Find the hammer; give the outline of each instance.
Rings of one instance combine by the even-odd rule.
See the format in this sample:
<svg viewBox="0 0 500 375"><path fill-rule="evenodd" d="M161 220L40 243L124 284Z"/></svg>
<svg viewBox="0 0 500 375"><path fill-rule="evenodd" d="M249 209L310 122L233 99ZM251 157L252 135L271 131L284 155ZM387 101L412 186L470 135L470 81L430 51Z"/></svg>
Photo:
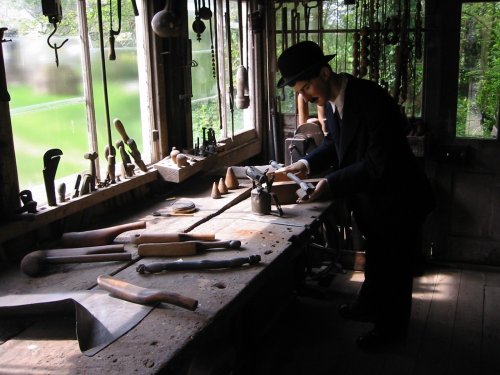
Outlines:
<svg viewBox="0 0 500 375"><path fill-rule="evenodd" d="M124 244L121 245L95 246L96 247L78 248L77 249L71 248L62 249L40 250L34 251L26 255L22 260L20 266L23 273L33 277L40 275L46 269L46 265L51 264L62 264L75 263L98 262L132 260L132 254L124 252Z"/></svg>

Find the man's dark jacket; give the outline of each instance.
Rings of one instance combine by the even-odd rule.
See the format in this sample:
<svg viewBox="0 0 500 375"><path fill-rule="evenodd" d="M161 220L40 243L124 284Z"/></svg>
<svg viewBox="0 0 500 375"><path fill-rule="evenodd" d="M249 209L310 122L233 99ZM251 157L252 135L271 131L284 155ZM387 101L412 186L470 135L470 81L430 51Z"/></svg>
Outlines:
<svg viewBox="0 0 500 375"><path fill-rule="evenodd" d="M385 90L373 82L356 78L346 73L348 80L345 92L339 150L337 150L334 140L339 138L334 125L335 120L331 104L326 104L328 134L323 144L306 157L313 175L334 166L334 171L326 175L333 197L342 197L347 199L361 228L368 228L372 230L387 230L387 224L395 220L408 220L413 223L421 223L433 207L434 201L429 183L408 144L405 134L407 122L397 104Z"/></svg>

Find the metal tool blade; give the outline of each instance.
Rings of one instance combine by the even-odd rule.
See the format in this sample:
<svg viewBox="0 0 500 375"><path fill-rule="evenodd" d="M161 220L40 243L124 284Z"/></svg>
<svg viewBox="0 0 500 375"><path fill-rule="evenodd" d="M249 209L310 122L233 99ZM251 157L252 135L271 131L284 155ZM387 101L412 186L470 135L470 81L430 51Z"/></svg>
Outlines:
<svg viewBox="0 0 500 375"><path fill-rule="evenodd" d="M0 296L0 317L25 317L31 319L35 317L44 317L64 313L73 315L76 319L76 333L81 352L89 357L94 355L109 345L138 324L149 314L154 307L136 304L109 296L106 292L97 291L85 291L41 294L8 295ZM0 319L0 327L4 323L4 319Z"/></svg>

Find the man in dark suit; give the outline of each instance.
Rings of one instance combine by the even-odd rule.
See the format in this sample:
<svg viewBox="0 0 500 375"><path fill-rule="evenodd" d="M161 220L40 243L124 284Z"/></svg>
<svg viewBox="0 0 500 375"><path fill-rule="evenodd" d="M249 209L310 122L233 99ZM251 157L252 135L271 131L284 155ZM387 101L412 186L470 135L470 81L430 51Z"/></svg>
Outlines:
<svg viewBox="0 0 500 375"><path fill-rule="evenodd" d="M358 346L365 349L386 345L405 338L410 318L412 293L412 266L418 237L423 223L434 204L431 188L408 144L405 135L407 121L399 106L385 90L373 82L356 78L347 73L334 73L328 63L335 55L324 55L317 43L306 41L292 46L284 51L278 60L278 67L282 76L277 87L290 86L307 100L325 108L328 132L323 144L302 159L277 171L277 173L316 174L328 169L333 170L320 180L309 200L327 196L344 200L352 212L365 240L365 278L356 302L339 306L340 315L348 319L374 322L374 329L357 339Z"/></svg>

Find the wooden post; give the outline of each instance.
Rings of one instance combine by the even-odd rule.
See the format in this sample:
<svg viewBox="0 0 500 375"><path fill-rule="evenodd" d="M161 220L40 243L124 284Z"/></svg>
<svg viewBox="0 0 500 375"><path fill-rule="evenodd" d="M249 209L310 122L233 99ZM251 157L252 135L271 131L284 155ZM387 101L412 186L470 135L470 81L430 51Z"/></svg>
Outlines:
<svg viewBox="0 0 500 375"><path fill-rule="evenodd" d="M10 97L7 88L6 76L2 44L4 41L4 32L8 29L3 26L0 30L0 221L8 220L12 218L16 209L20 207L19 190L17 168L15 157L13 136L9 105Z"/></svg>

